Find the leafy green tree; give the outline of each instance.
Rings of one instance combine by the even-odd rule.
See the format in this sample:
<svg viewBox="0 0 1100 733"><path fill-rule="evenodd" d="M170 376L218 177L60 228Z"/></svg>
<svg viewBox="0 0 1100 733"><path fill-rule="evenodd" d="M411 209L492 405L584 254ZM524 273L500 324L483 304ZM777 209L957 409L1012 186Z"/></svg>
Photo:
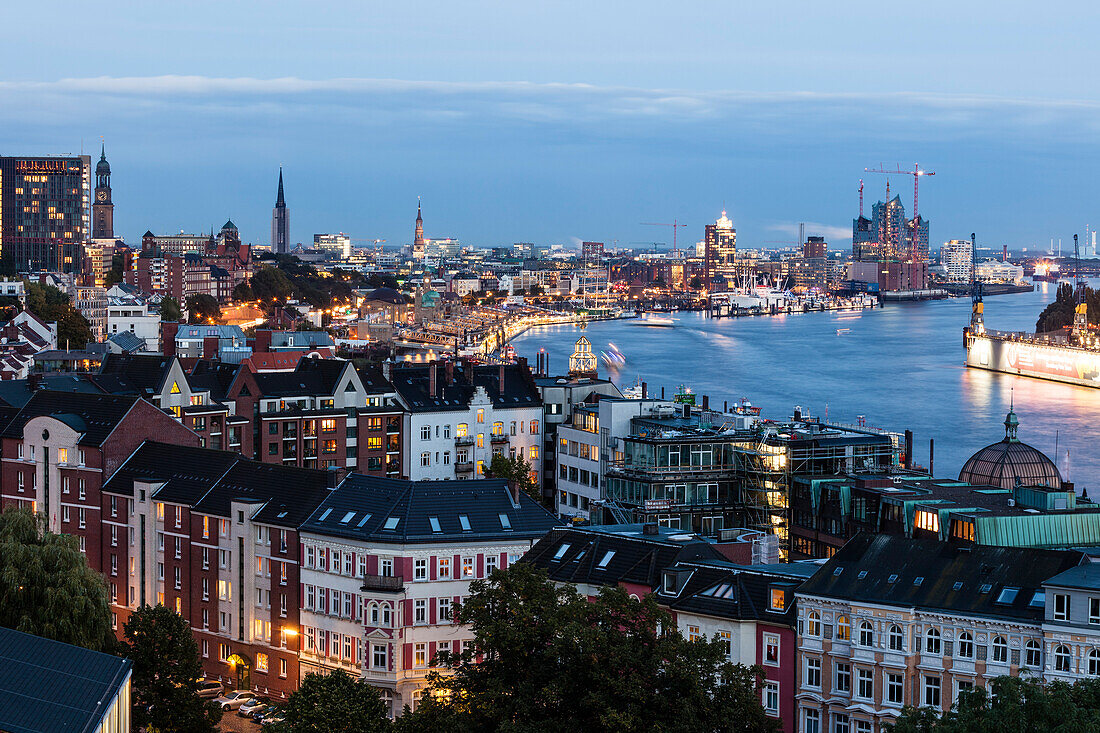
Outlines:
<svg viewBox="0 0 1100 733"><path fill-rule="evenodd" d="M47 323L54 322L58 323L58 348L82 348L90 341L94 341L89 322L71 305L69 296L52 286L27 281L25 285L26 297L26 309L31 313Z"/></svg>
<svg viewBox="0 0 1100 733"><path fill-rule="evenodd" d="M952 710L943 713L929 708L905 708L891 729L895 733L969 733L981 731L1046 731L1056 733L1079 733L1083 731L1100 731L1100 679L1081 680L1072 685L1064 682L1046 683L1039 679L1002 676L990 680L991 693L981 687L960 693L958 702Z"/></svg>
<svg viewBox="0 0 1100 733"><path fill-rule="evenodd" d="M179 302L174 297L164 297L161 302L160 311L161 320L167 322L179 322L182 318L182 313Z"/></svg>
<svg viewBox="0 0 1100 733"><path fill-rule="evenodd" d="M518 484L519 488L538 502L542 501L537 484L532 478L531 474L532 468L525 458L518 454L514 457L508 457L501 453L497 453L493 455L486 477L502 479Z"/></svg>
<svg viewBox="0 0 1100 733"><path fill-rule="evenodd" d="M471 584L471 596L456 609L456 624L468 624L475 637L472 647L458 654L444 650L435 660L450 674L433 671L417 711L406 711L397 728L407 732L435 730L466 731L777 731L778 722L766 716L760 702L760 670L726 662L724 646L716 640L687 641L680 635L671 616L650 597L637 601L620 588L607 588L591 603L571 586L557 587L542 571L524 562Z"/></svg>
<svg viewBox="0 0 1100 733"><path fill-rule="evenodd" d="M256 297L251 287L247 281L242 281L235 286L232 295L232 300L236 302L246 302L255 300Z"/></svg>
<svg viewBox="0 0 1100 733"><path fill-rule="evenodd" d="M44 517L35 515L27 508L11 508L0 514L0 626L99 651L113 652L116 644L111 628L111 615L107 599L107 588L102 576L89 568L75 536L54 534L45 530Z"/></svg>
<svg viewBox="0 0 1100 733"><path fill-rule="evenodd" d="M264 300L282 303L291 297L294 291L293 286L284 272L277 267L262 267L251 276L251 287L255 297Z"/></svg>
<svg viewBox="0 0 1100 733"><path fill-rule="evenodd" d="M391 730L392 726L385 704L376 689L360 679L354 679L343 671L338 670L326 675L308 674L297 690L290 695L282 709L284 721L275 728L276 733L377 733Z"/></svg>
<svg viewBox="0 0 1100 733"><path fill-rule="evenodd" d="M689 287L694 290L700 290L703 286L702 281L698 275L693 275L689 282Z"/></svg>
<svg viewBox="0 0 1100 733"><path fill-rule="evenodd" d="M214 732L223 712L213 702L198 696L198 684L202 674L198 648L187 621L163 604L153 607L146 605L135 611L124 626L126 654L133 662L132 680L133 694L133 726L135 730L158 731L192 731L196 733Z"/></svg>
<svg viewBox="0 0 1100 733"><path fill-rule="evenodd" d="M1046 306L1037 320L1036 331L1040 333L1059 330L1066 326L1072 325L1074 317L1076 302L1076 297L1073 284L1063 282L1058 285L1055 300ZM1087 308L1087 319L1090 324L1100 323L1100 291L1086 287L1084 298Z"/></svg>
<svg viewBox="0 0 1100 733"><path fill-rule="evenodd" d="M186 301L189 319L189 323L201 323L209 321L218 322L221 320L221 312L220 307L215 298L207 294L195 294L187 296Z"/></svg>

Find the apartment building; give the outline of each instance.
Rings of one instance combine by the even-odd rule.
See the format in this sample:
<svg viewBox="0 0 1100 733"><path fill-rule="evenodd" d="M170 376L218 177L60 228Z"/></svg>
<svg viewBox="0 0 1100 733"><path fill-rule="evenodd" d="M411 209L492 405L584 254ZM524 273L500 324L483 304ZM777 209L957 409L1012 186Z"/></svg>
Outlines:
<svg viewBox="0 0 1100 733"><path fill-rule="evenodd" d="M392 713L407 705L415 707L436 653L444 648L457 652L473 638L468 629L452 624L452 608L469 593L469 584L513 563L559 521L529 497L501 480L411 482L350 474L301 525L302 561L301 674L341 668L381 689Z"/></svg>
<svg viewBox="0 0 1100 733"><path fill-rule="evenodd" d="M1084 554L1074 551L957 545L931 540L862 533L850 541L797 590L799 684L797 688L798 730L808 733L874 733L895 722L904 706L929 707L940 713L951 709L961 691L986 684L991 677L1029 673L1040 676L1049 664L1050 647L1057 644L1044 638L1046 581L1087 562Z"/></svg>
<svg viewBox="0 0 1100 733"><path fill-rule="evenodd" d="M426 365L395 366L389 375L399 403L405 410L403 463L407 477L413 480L435 480L483 478L494 453L524 458L531 464L531 480L541 488L541 463L543 410L538 390L526 364L483 366L448 361Z"/></svg>

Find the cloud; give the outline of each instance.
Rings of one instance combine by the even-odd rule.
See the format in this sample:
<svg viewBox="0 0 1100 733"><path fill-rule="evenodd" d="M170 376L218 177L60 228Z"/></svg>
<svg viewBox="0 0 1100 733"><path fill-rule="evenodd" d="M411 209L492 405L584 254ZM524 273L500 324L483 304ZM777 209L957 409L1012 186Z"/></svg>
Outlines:
<svg viewBox="0 0 1100 733"><path fill-rule="evenodd" d="M803 222L801 223L780 223L768 225L764 229L784 234L796 239L800 232L800 227L805 227L805 236L824 236L827 241L831 243L839 241L850 241L852 234L851 226L836 226L813 222Z"/></svg>

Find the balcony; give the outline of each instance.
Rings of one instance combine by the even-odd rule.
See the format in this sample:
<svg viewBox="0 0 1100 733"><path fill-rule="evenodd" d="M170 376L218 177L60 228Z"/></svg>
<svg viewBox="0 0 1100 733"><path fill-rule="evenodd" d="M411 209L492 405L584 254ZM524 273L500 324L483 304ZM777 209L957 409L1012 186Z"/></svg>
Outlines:
<svg viewBox="0 0 1100 733"><path fill-rule="evenodd" d="M504 434L492 434L490 437L490 444L507 444L509 441L509 436Z"/></svg>
<svg viewBox="0 0 1100 733"><path fill-rule="evenodd" d="M460 447L461 446L470 446L474 445L475 439L473 436L459 436L455 438L455 445Z"/></svg>
<svg viewBox="0 0 1100 733"><path fill-rule="evenodd" d="M363 576L363 584L361 588L364 592L397 593L402 593L404 586L403 577L397 576L392 576L372 575L368 574Z"/></svg>
<svg viewBox="0 0 1100 733"><path fill-rule="evenodd" d="M462 462L455 462L455 469L456 473L469 473L473 471L474 465L472 461L466 461Z"/></svg>

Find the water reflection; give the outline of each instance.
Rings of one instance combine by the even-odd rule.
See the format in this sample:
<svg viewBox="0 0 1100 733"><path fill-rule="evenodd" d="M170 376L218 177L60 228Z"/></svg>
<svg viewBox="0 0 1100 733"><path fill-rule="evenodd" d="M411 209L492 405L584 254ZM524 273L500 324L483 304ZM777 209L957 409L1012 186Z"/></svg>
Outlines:
<svg viewBox="0 0 1100 733"><path fill-rule="evenodd" d="M969 299L947 301L894 305L872 311L711 320L695 313L677 313L675 329L642 328L629 321L590 323L585 334L598 351L614 341L628 360L612 378L623 387L645 379L651 394L670 396L681 382L710 397L713 406L747 397L772 419L789 416L795 404L836 421L854 423L861 414L869 424L896 430L914 430L917 462L928 465L928 439L935 439L935 475L954 476L971 453L1004 437L1003 419L1013 398L1020 421L1020 438L1054 457L1057 436L1059 468L1080 489L1091 487L1100 463L1091 441L1100 412L1100 390L965 368L961 329L969 321ZM1000 330L1032 330L1040 310L1056 296L1054 284L1043 284L1033 293L991 297L986 300L987 327ZM578 332L574 327L557 325L531 330L512 343L532 363L540 346L550 351L552 371L564 372Z"/></svg>

